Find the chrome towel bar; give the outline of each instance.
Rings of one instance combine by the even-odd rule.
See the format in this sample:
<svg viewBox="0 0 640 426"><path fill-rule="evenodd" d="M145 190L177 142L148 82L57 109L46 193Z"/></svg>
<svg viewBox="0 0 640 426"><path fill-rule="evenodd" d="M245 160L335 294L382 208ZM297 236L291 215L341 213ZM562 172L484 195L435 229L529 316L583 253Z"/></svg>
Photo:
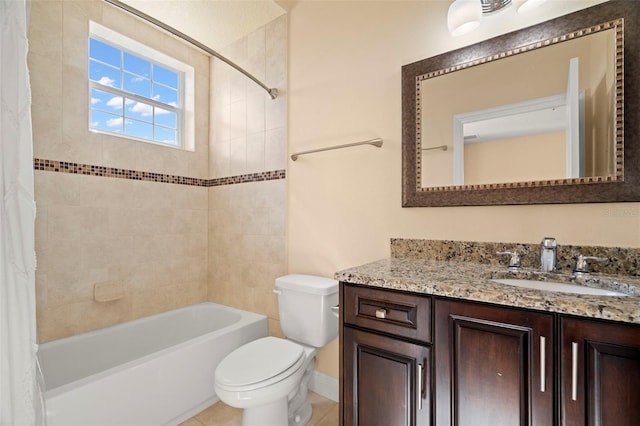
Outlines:
<svg viewBox="0 0 640 426"><path fill-rule="evenodd" d="M300 152L292 154L290 157L292 161L297 161L298 156L313 153L331 150L339 149L356 146L368 144L368 145L372 145L379 148L383 145L383 140L380 138L376 138L370 140L352 143L317 149Z"/></svg>

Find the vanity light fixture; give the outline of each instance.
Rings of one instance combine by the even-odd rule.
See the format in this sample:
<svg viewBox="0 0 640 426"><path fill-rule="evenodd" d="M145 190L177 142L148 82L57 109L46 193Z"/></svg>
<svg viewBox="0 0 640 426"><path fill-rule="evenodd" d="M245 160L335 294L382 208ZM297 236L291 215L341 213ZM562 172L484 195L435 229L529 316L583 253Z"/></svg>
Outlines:
<svg viewBox="0 0 640 426"><path fill-rule="evenodd" d="M450 6L448 10L447 23L449 31L453 36L457 36L465 34L474 30L479 26L482 15L482 5L480 0L455 0Z"/></svg>
<svg viewBox="0 0 640 426"><path fill-rule="evenodd" d="M448 9L447 22L449 31L453 36L457 36L469 33L478 27L483 16L491 15L503 10L512 4L512 0L455 0ZM525 13L536 8L547 0L514 0L513 2L518 13Z"/></svg>

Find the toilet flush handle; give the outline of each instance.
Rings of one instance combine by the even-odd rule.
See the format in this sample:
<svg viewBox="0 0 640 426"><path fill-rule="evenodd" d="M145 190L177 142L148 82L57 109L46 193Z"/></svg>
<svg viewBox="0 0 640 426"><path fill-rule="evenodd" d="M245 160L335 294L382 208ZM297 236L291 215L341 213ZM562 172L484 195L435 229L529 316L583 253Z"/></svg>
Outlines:
<svg viewBox="0 0 640 426"><path fill-rule="evenodd" d="M278 295L281 295L282 293L282 291L278 289L274 289L273 292Z"/></svg>
<svg viewBox="0 0 640 426"><path fill-rule="evenodd" d="M331 307L331 310L332 314L338 318L339 318L339 305L334 305L336 306Z"/></svg>

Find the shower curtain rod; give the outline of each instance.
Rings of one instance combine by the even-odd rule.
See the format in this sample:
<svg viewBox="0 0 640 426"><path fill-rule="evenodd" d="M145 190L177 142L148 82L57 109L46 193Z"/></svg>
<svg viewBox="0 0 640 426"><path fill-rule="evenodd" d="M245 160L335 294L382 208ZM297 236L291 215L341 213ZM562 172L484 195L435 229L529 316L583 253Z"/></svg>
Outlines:
<svg viewBox="0 0 640 426"><path fill-rule="evenodd" d="M136 16L153 24L191 44L202 50L212 56L222 61L243 74L265 90L268 93L272 100L277 98L278 94L278 90L275 88L270 88L268 87L251 74L236 64L205 45L172 27L148 15L143 12L117 0L103 0Z"/></svg>

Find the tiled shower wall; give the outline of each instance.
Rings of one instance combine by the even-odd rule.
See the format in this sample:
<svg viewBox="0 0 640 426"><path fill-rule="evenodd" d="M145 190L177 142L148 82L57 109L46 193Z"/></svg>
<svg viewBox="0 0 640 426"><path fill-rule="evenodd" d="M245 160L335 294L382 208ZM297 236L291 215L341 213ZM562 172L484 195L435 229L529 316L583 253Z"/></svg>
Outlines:
<svg viewBox="0 0 640 426"><path fill-rule="evenodd" d="M234 43L221 53L232 59L270 87L276 87L281 94L272 101L264 90L219 61L212 61L212 101L210 172L213 178L286 169L287 153L286 125L287 121L286 99L287 93L287 16L282 16ZM209 189L209 300L268 315L271 334L279 334L279 327L276 295L272 292L275 278L286 273L286 179L213 187Z"/></svg>
<svg viewBox="0 0 640 426"><path fill-rule="evenodd" d="M50 160L58 165L35 171L36 204L37 306L39 339L43 342L210 299L277 316L270 291L272 278L284 272L284 242L286 123L285 96L271 102L265 92L256 92L249 81L235 72L210 78L210 67L218 62L102 1L35 1L31 7L29 67L31 73L34 152L37 161ZM194 153L88 132L87 40L90 19L194 66L196 73L196 144ZM257 77L267 78L286 95L286 20L280 19L246 38L246 58ZM66 169L56 162L78 163L87 170L94 166L131 171L129 178L141 171L194 179L193 185L166 183L52 171ZM108 302L94 301L94 284L106 282L122 287L121 299ZM210 114L210 102L220 101L225 93L228 109ZM249 173L276 171L267 182L259 182ZM209 89L210 80L222 85L214 96ZM244 180L252 183L229 184Z"/></svg>

